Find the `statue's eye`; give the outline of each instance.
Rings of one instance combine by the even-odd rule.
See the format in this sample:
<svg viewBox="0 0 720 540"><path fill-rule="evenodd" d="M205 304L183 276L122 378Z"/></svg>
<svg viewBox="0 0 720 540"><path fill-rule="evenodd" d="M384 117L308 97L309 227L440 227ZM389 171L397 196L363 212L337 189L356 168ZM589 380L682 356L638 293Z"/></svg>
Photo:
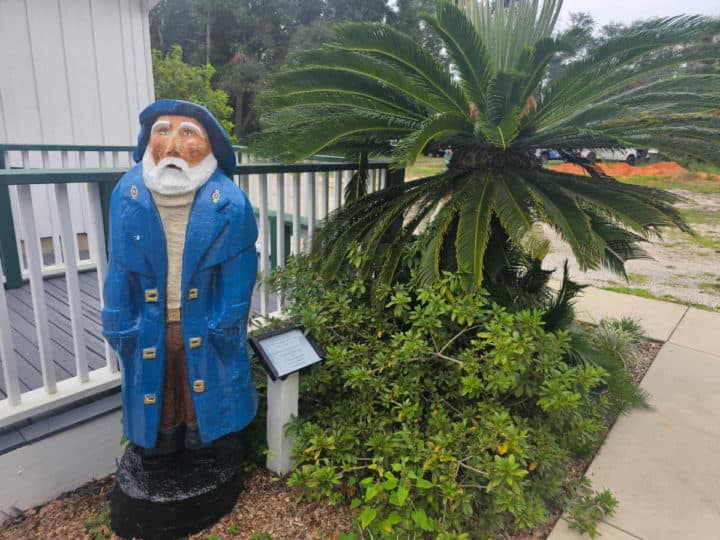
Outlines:
<svg viewBox="0 0 720 540"><path fill-rule="evenodd" d="M164 135L168 135L169 133L169 132L168 128L161 128L159 131L160 133Z"/></svg>
<svg viewBox="0 0 720 540"><path fill-rule="evenodd" d="M192 134L191 130L187 129L186 128L183 132L184 136L188 137Z"/></svg>

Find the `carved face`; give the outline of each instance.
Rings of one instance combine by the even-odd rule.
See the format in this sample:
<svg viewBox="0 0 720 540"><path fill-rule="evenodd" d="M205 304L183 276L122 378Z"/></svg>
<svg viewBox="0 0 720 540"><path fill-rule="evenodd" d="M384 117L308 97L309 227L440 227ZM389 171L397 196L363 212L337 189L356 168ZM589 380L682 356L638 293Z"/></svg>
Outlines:
<svg viewBox="0 0 720 540"><path fill-rule="evenodd" d="M151 191L165 195L181 195L194 191L207 181L217 167L217 162L213 154L206 130L199 122L189 117L174 115L166 115L158 118L152 126L150 138L143 157L143 177L146 185Z"/></svg>
<svg viewBox="0 0 720 540"><path fill-rule="evenodd" d="M149 150L155 163L159 164L163 159L168 157L179 158L186 162L188 167L194 167L201 163L211 152L211 148L207 133L203 126L196 120L190 117L169 115L159 117L153 125L148 145Z"/></svg>

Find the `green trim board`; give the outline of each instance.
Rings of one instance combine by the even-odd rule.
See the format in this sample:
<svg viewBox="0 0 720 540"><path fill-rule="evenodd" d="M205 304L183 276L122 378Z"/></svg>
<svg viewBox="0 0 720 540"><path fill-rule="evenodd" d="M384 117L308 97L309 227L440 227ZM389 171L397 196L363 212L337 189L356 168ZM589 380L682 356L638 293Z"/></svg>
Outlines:
<svg viewBox="0 0 720 540"><path fill-rule="evenodd" d="M0 185L0 214L9 218L0 222L0 258L5 276L5 287L9 289L15 289L22 285L22 277L14 227L9 189L6 185ZM4 158L4 154L0 151L0 169L4 169L5 165Z"/></svg>
<svg viewBox="0 0 720 540"><path fill-rule="evenodd" d="M0 152L7 151L39 151L60 152L65 151L74 152L87 151L110 152L122 152L126 151L130 152L134 151L135 146L109 146L87 145L56 145L34 144L0 144Z"/></svg>

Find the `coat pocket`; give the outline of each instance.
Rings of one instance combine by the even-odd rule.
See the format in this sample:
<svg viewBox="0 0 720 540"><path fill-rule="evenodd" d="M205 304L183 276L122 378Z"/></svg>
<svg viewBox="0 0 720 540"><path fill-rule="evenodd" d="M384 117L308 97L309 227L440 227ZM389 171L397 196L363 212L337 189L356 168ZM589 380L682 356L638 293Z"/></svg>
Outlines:
<svg viewBox="0 0 720 540"><path fill-rule="evenodd" d="M226 308L220 315L217 322L209 324L209 334L214 340L226 343L237 344L247 333L246 329L249 309L249 302L242 302L238 304L234 304Z"/></svg>

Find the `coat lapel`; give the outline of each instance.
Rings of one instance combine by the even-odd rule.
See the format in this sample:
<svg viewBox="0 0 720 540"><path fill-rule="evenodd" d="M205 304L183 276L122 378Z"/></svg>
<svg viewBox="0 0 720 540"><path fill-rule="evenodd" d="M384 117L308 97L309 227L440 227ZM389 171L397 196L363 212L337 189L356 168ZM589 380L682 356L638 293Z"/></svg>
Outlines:
<svg viewBox="0 0 720 540"><path fill-rule="evenodd" d="M183 256L182 287L183 291L187 290L189 282L207 253L228 224L228 218L223 211L229 201L226 194L222 194L221 185L222 173L217 169L207 182L197 192L191 209L188 223Z"/></svg>
<svg viewBox="0 0 720 540"><path fill-rule="evenodd" d="M151 195L144 183L141 172L137 176L137 181L131 184L127 193L123 194L125 199L123 222L125 238L123 242L128 248L124 261L129 269L146 275L165 276L167 271L166 241L162 224Z"/></svg>

